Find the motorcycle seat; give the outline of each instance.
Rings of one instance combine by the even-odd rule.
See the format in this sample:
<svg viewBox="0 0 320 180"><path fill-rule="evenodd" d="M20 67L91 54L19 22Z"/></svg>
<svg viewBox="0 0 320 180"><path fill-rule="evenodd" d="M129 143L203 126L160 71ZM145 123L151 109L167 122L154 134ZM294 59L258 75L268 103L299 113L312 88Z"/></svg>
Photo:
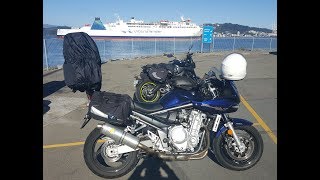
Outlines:
<svg viewBox="0 0 320 180"><path fill-rule="evenodd" d="M161 104L157 103L145 103L136 101L132 101L131 106L132 110L145 113L150 113L158 111L163 109L163 106Z"/></svg>

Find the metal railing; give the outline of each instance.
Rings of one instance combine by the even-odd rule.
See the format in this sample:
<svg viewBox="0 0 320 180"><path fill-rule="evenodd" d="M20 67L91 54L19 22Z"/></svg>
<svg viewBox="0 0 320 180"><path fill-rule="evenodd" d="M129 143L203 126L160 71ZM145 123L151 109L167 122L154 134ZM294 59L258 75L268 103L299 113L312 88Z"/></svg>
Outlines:
<svg viewBox="0 0 320 180"><path fill-rule="evenodd" d="M212 43L208 44L204 44L201 48L201 38L183 38L185 39L177 38L143 38L122 39L112 40L95 40L103 63L109 60L131 59L139 57L151 56L167 54L177 54L184 53L187 51L191 44L193 44L191 51L202 53L224 51L236 51L240 50L247 51L277 51L277 38L273 37L268 37L264 38L258 37L214 37ZM43 66L44 70L49 70L47 69L61 67L64 62L63 51L63 39L52 38L50 39L43 39Z"/></svg>

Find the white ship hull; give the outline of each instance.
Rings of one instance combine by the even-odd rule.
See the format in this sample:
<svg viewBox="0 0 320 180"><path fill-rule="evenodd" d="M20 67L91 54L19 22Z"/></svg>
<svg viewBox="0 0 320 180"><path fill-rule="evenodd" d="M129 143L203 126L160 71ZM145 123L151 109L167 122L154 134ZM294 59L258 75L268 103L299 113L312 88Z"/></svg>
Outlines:
<svg viewBox="0 0 320 180"><path fill-rule="evenodd" d="M142 30L137 32L133 31L124 31L116 32L118 31L98 30L91 30L71 29L58 29L57 32L57 36L63 36L69 33L80 32L84 32L88 34L89 36L98 37L152 37L156 38L167 37L197 37L201 36L201 32L199 29L198 31L181 33L177 32L167 32L163 31L157 32L151 32L154 30ZM143 31L147 31L148 32L143 32Z"/></svg>
<svg viewBox="0 0 320 180"><path fill-rule="evenodd" d="M103 24L99 23L102 29L94 29L90 26L86 26L76 29L57 29L57 36L62 37L69 33L80 32L85 32L90 36L100 38L98 37L105 38L111 37L118 38L122 37L127 38L133 37L142 38L174 38L172 37L181 38L196 37L200 37L202 33L202 29L198 26L192 23L186 22L185 21L181 22L173 22L165 21L165 23L159 22L161 23L143 23L143 21L139 21L131 20L131 22L124 22L120 20L115 23Z"/></svg>

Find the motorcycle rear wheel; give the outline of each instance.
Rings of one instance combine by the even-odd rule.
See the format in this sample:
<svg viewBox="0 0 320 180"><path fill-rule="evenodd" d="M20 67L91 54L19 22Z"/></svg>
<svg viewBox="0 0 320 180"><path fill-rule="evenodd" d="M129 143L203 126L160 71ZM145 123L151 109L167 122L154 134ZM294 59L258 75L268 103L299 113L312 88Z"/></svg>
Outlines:
<svg viewBox="0 0 320 180"><path fill-rule="evenodd" d="M146 80L141 80L143 81L139 83L136 88L136 98L137 98L139 102L152 103L157 102L160 98L160 94L161 94L159 90L154 93L150 93L150 91L154 89L157 85L155 83L148 79L144 79Z"/></svg>
<svg viewBox="0 0 320 180"><path fill-rule="evenodd" d="M238 136L240 141L244 143L245 147L245 151L241 153L237 152L235 145L235 141L232 136L228 135L227 132L222 133L219 137L213 140L213 152L219 163L224 167L228 169L239 171L245 170L250 168L254 166L260 159L262 155L263 151L263 141L261 136L259 132L252 126L239 126L234 128Z"/></svg>
<svg viewBox="0 0 320 180"><path fill-rule="evenodd" d="M138 151L135 151L116 156L117 157L106 157L103 153L104 146L105 142L106 136L100 133L100 129L96 128L90 133L85 142L83 151L84 157L85 162L88 168L95 174L101 177L106 178L115 178L123 176L128 173L136 166L139 161L138 155Z"/></svg>

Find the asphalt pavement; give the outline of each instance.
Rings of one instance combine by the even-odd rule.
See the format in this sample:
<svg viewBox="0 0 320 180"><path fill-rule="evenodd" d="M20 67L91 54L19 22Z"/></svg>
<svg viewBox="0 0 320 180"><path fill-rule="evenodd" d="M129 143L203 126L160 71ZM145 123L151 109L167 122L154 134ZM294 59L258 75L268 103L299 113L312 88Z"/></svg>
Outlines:
<svg viewBox="0 0 320 180"><path fill-rule="evenodd" d="M235 82L242 97L242 102L238 111L229 115L233 117L245 118L252 122L261 134L264 142L264 151L261 159L253 168L243 171L234 171L223 168L216 161L213 154L209 152L208 156L201 160L166 162L153 158L144 160L140 160L136 168L126 175L117 179L175 179L188 180L211 179L223 179L248 180L252 179L269 180L273 180L277 179L277 55L266 52L241 52L247 60L248 64L247 71L247 75L244 80ZM87 136L97 125L98 121L91 120L84 129L80 129L84 116L87 111L86 105L87 101L85 93L78 92L74 93L69 88L65 86L62 69L51 73L44 73L43 80L43 179L48 180L70 180L74 179L81 180L93 180L104 179L97 176L90 171L85 164L83 157L83 144ZM162 56L142 58L132 60L112 61L106 63L102 65L103 80L101 90L119 93L128 94L132 97L134 90L133 84L134 76L139 74L141 70L140 66L150 63L154 63L167 62L172 59ZM200 77L212 67L219 66L222 60L229 52L218 52L216 53L195 54L194 59L196 66L196 73Z"/></svg>

